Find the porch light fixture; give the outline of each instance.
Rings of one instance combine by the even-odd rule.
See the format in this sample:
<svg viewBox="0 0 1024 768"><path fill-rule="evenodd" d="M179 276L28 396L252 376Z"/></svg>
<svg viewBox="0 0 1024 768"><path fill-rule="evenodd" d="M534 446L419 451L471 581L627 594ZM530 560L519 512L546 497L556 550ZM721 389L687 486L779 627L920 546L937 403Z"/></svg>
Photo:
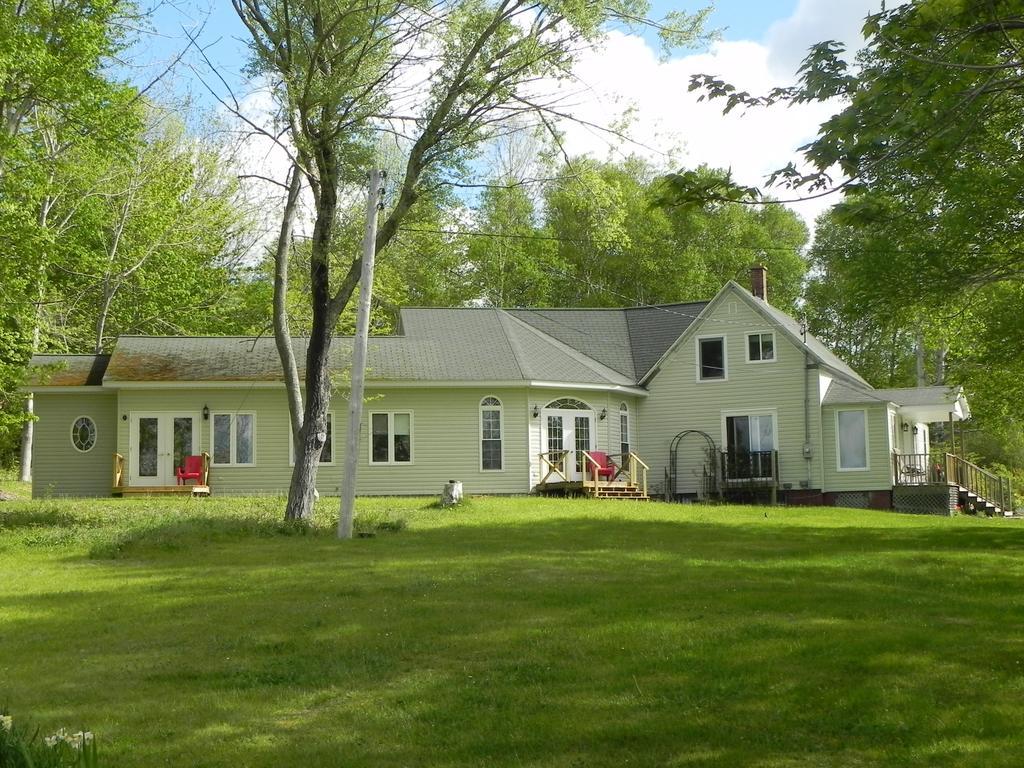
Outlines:
<svg viewBox="0 0 1024 768"><path fill-rule="evenodd" d="M909 424L905 422L902 422L902 431L904 432L908 432L909 430Z"/></svg>
<svg viewBox="0 0 1024 768"><path fill-rule="evenodd" d="M204 405L202 411L202 416L204 421L209 421L210 412L208 406Z"/></svg>
<svg viewBox="0 0 1024 768"><path fill-rule="evenodd" d="M919 428L916 424L913 426L912 433L916 436L919 432Z"/></svg>
<svg viewBox="0 0 1024 768"><path fill-rule="evenodd" d="M538 418L540 413L540 409L538 405L534 404L532 411L532 414L533 418Z"/></svg>
<svg viewBox="0 0 1024 768"><path fill-rule="evenodd" d="M601 421L605 420L607 416L607 408L603 408L601 412L599 417Z"/></svg>

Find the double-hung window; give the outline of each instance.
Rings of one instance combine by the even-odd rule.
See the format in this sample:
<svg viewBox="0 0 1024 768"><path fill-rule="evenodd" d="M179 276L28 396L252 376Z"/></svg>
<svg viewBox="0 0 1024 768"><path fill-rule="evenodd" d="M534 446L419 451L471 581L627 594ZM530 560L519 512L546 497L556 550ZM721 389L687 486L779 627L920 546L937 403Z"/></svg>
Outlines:
<svg viewBox="0 0 1024 768"><path fill-rule="evenodd" d="M408 412L375 412L370 414L370 464L406 464L412 462L412 414Z"/></svg>
<svg viewBox="0 0 1024 768"><path fill-rule="evenodd" d="M251 413L213 413L212 417L212 464L217 465L237 465L242 466L254 464L255 424L255 415Z"/></svg>
<svg viewBox="0 0 1024 768"><path fill-rule="evenodd" d="M500 399L493 397L484 397L480 405L481 455L481 469L487 471L499 471L503 469L502 433L502 405Z"/></svg>
<svg viewBox="0 0 1024 768"><path fill-rule="evenodd" d="M771 362L775 360L775 337L773 332L759 332L757 333L751 333L747 335L747 362Z"/></svg>
<svg viewBox="0 0 1024 768"><path fill-rule="evenodd" d="M727 378L726 365L726 345L725 338L721 336L715 337L702 337L697 340L698 364L698 380L702 381L713 380L723 380Z"/></svg>
<svg viewBox="0 0 1024 768"><path fill-rule="evenodd" d="M837 470L842 471L866 470L869 466L867 424L867 412L863 408L854 410L837 410L836 415L837 453Z"/></svg>

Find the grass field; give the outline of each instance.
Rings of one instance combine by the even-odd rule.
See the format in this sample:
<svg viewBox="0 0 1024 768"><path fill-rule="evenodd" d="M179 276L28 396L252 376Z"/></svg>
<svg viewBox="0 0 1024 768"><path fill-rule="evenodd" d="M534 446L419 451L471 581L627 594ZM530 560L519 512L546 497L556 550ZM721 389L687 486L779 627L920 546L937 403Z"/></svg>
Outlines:
<svg viewBox="0 0 1024 768"><path fill-rule="evenodd" d="M325 500L314 526L303 533L278 523L280 500L13 502L0 504L0 705L47 728L89 728L97 733L103 764L121 766L980 766L1020 766L1024 749L1024 530L1020 521L919 518L852 510L707 507L521 498L476 500L454 513L429 508L426 500L360 500L361 529L405 528L343 543L333 540L334 500Z"/></svg>

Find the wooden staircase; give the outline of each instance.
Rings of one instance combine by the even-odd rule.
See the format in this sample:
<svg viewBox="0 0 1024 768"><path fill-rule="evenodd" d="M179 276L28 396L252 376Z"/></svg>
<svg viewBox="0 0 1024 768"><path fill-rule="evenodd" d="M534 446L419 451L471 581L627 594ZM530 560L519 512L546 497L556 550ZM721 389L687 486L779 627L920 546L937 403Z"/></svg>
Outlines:
<svg viewBox="0 0 1024 768"><path fill-rule="evenodd" d="M1014 516L1013 490L1011 481L986 470L956 455L945 454L945 472L947 481L959 489L959 502L963 511L970 514L984 514L988 516Z"/></svg>
<svg viewBox="0 0 1024 768"><path fill-rule="evenodd" d="M587 494L595 498L629 500L650 500L648 496L641 487L627 482L617 482L603 483L596 487L588 483L583 484Z"/></svg>

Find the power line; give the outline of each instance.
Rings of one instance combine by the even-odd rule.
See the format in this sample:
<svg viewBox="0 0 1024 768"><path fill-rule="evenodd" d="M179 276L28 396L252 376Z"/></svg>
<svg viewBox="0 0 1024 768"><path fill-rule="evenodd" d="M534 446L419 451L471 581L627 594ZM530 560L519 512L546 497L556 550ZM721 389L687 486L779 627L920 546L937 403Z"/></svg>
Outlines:
<svg viewBox="0 0 1024 768"><path fill-rule="evenodd" d="M610 242L603 242L587 238L581 239L561 237L554 235L501 233L480 231L400 227L398 231L403 232L446 235L450 236L554 242L601 247L609 246ZM819 246L753 245L730 243L722 246L734 250L763 251L798 251L804 249L812 250L819 253L858 253L882 255L907 255L912 251L893 249L840 248L827 248ZM974 249L960 246L957 250L972 255L1005 255L1008 251L1002 250ZM937 253L941 250L937 249L914 251L918 254Z"/></svg>

